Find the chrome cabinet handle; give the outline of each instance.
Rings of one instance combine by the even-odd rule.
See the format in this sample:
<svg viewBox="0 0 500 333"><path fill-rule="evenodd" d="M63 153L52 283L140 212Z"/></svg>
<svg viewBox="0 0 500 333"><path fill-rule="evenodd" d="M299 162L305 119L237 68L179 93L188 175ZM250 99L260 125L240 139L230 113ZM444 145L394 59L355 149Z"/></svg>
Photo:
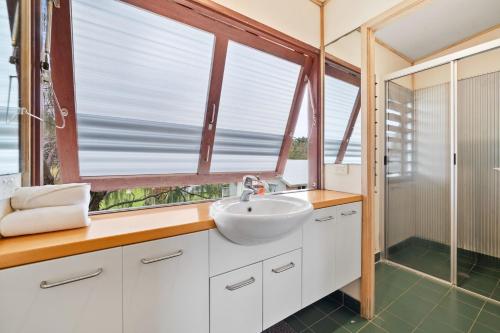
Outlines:
<svg viewBox="0 0 500 333"><path fill-rule="evenodd" d="M334 218L334 216L326 216L328 217L320 218L316 218L315 221L318 222L325 222L331 220L335 219Z"/></svg>
<svg viewBox="0 0 500 333"><path fill-rule="evenodd" d="M254 277L251 277L248 279L232 285L227 285L226 288L227 290L232 291L236 290L254 283L256 281Z"/></svg>
<svg viewBox="0 0 500 333"><path fill-rule="evenodd" d="M292 262L289 263L289 264L276 268L272 269L272 272L277 273L281 273L295 267L295 264Z"/></svg>
<svg viewBox="0 0 500 333"><path fill-rule="evenodd" d="M351 211L346 212L342 212L341 215L343 216L347 216L354 215L358 212L354 210Z"/></svg>
<svg viewBox="0 0 500 333"><path fill-rule="evenodd" d="M161 257L151 258L145 258L141 259L141 262L144 264L149 264L157 262L174 258L182 255L183 254L183 250L179 250L179 251Z"/></svg>
<svg viewBox="0 0 500 333"><path fill-rule="evenodd" d="M88 279L99 276L103 271L103 268L98 268L96 271L88 274L76 277L63 280L55 282L42 281L40 284L40 288L45 289L51 288L71 283L83 280Z"/></svg>

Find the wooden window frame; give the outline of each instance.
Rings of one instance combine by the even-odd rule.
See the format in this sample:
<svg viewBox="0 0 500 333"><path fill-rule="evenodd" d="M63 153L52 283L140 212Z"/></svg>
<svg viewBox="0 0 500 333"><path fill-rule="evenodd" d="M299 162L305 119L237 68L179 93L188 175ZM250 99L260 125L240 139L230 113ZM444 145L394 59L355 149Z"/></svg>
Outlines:
<svg viewBox="0 0 500 333"><path fill-rule="evenodd" d="M224 7L207 0L120 0L126 3L212 33L216 38L207 104L205 112L197 173L111 176L81 176L79 168L73 57L71 13L71 0L61 1L61 7L54 11L51 54L53 85L61 105L69 110L65 128L56 132L58 154L61 167L62 182L86 182L91 184L93 191L113 190L123 188L163 186L179 186L240 181L245 174L255 174L265 179L282 175L285 167L306 86L310 82L312 99L310 109L318 110L318 95L315 90L317 78L318 50L306 44ZM238 172L212 173L210 170L224 70L225 60L229 40L237 42L301 65L301 69L295 91L275 170L260 172L249 170ZM319 153L317 138L319 129L316 111L309 111L310 135L309 149L310 171L310 187L316 188L319 183L318 165Z"/></svg>
<svg viewBox="0 0 500 333"><path fill-rule="evenodd" d="M325 70L325 75L327 75L358 87L359 89L348 120L335 162L335 164L342 164L357 120L360 113L361 103L361 72L359 68L344 62L332 56L327 55Z"/></svg>

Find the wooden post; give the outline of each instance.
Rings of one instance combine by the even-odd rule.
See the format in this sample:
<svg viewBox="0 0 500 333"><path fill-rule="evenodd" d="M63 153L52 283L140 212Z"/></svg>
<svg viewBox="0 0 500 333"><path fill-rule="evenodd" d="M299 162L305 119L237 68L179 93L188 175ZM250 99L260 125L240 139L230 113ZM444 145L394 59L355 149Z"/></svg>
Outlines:
<svg viewBox="0 0 500 333"><path fill-rule="evenodd" d="M362 184L363 206L362 231L362 243L361 294L360 298L361 306L361 316L367 319L373 318L374 314L374 296L375 278L374 273L375 269L373 253L374 221L373 207L374 191L375 165L375 85L374 58L374 33L372 29L367 26L361 26L362 44L361 88L362 146Z"/></svg>

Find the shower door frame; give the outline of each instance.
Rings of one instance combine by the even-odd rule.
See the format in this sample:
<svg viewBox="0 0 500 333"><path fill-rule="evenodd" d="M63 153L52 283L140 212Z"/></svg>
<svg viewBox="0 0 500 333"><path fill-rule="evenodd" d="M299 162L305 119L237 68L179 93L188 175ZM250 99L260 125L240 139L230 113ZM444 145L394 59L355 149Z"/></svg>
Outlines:
<svg viewBox="0 0 500 333"><path fill-rule="evenodd" d="M450 217L450 276L449 280L444 280L455 286L457 285L457 249L458 245L457 196L457 168L456 164L457 158L457 89L458 83L457 68L457 64L459 60L496 49L500 48L500 38L484 43L456 52L409 67L389 74L384 77L384 95L383 140L381 149L384 153L384 163L382 163L381 182L382 196L384 204L380 205L381 211L381 231L383 246L381 257L390 261L387 257L387 220L388 200L387 196L388 190L388 184L386 175L388 170L386 163L388 154L386 146L387 138L387 128L386 117L388 105L387 97L388 93L388 86L390 81L421 72L430 69L448 64L450 69L450 152ZM425 275L427 273L419 272ZM441 279L433 276L433 278Z"/></svg>

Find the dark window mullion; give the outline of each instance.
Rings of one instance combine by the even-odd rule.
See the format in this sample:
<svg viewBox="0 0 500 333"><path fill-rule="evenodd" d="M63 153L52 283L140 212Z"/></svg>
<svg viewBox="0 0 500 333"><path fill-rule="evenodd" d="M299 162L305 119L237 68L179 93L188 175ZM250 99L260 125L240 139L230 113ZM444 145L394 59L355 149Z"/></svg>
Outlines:
<svg viewBox="0 0 500 333"><path fill-rule="evenodd" d="M360 111L361 101L361 89L359 89L356 99L351 112L349 120L346 127L342 141L340 145L339 150L335 163L338 164L342 163L351 137Z"/></svg>
<svg viewBox="0 0 500 333"><path fill-rule="evenodd" d="M223 80L225 63L228 45L228 39L225 35L217 34L216 39L213 57L212 69L209 90L209 95L205 115L201 141L198 168L198 174L208 174L210 170L217 120Z"/></svg>
<svg viewBox="0 0 500 333"><path fill-rule="evenodd" d="M293 139L293 134L296 126L300 111L302 100L306 91L307 79L310 74L312 67L312 59L307 56L305 63L300 72L295 93L286 127L284 134L283 140L278 159L276 169L277 174L282 175L284 171Z"/></svg>

